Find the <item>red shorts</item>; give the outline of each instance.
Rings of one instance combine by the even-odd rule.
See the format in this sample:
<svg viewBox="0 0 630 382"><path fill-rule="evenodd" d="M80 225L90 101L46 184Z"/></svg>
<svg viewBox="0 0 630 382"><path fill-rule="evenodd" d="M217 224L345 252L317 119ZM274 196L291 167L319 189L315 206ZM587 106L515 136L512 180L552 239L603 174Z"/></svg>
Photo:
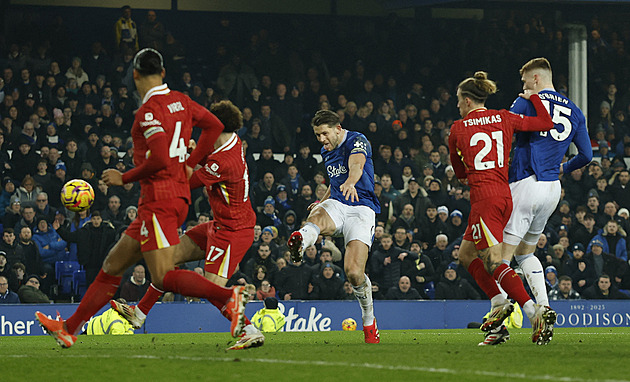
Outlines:
<svg viewBox="0 0 630 382"><path fill-rule="evenodd" d="M147 203L140 206L138 210L138 216L129 226L124 233L141 243L141 252L165 248L178 244L180 242L178 233L178 229L184 222L188 213L189 207L188 203L183 198L175 198L177 199L167 201L163 200Z"/></svg>
<svg viewBox="0 0 630 382"><path fill-rule="evenodd" d="M206 223L200 224L187 231L186 235L192 240L206 253L205 264L205 271L226 278L231 277L240 262L253 243L254 236L254 232L253 228L231 231L216 225L214 220Z"/></svg>
<svg viewBox="0 0 630 382"><path fill-rule="evenodd" d="M471 210L468 221L468 225L464 236L464 240L473 242L477 250L481 250L498 244L503 242L503 231L510 217L512 210L512 200L510 196L506 198L489 198L475 203L471 206Z"/></svg>

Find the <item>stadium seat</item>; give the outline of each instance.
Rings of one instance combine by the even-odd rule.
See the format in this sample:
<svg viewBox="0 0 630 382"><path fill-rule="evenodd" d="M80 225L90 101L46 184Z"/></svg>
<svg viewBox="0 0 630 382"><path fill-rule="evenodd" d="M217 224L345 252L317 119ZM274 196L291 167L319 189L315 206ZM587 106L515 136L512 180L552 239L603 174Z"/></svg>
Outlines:
<svg viewBox="0 0 630 382"><path fill-rule="evenodd" d="M75 270L73 274L73 289L74 295L79 297L79 301L83 296L87 290L86 279L86 272L83 270Z"/></svg>
<svg viewBox="0 0 630 382"><path fill-rule="evenodd" d="M72 294L72 289L73 275L76 270L80 270L81 268L80 263L73 261L59 261L55 263L55 274L57 282L59 286L59 294Z"/></svg>

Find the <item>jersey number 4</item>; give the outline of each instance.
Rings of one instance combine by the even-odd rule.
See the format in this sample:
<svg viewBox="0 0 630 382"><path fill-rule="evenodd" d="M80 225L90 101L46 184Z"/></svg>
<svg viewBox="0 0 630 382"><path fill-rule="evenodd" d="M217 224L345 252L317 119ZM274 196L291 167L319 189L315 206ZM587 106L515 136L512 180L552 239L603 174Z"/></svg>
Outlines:
<svg viewBox="0 0 630 382"><path fill-rule="evenodd" d="M504 156L503 133L502 131L492 131L491 136L484 132L478 132L473 135L470 140L470 146L475 146L479 144L484 144L480 151L475 155L474 162L474 168L479 171L484 170L493 169L497 166L501 169L504 165ZM490 153L493 148L493 139L496 143L497 160L496 166L493 160L484 160L486 156Z"/></svg>
<svg viewBox="0 0 630 382"><path fill-rule="evenodd" d="M187 148L184 138L180 137L181 131L182 121L177 121L175 125L175 129L172 140L170 144L169 151L169 156L172 158L178 158L180 163L182 163L186 160Z"/></svg>
<svg viewBox="0 0 630 382"><path fill-rule="evenodd" d="M549 133L554 140L559 141L563 141L568 138L571 133L572 129L572 125L570 121L567 117L571 116L572 111L570 108L556 104L553 104L553 112L551 113L552 121L554 124L554 129L550 130ZM549 100L542 100L542 102L547 111L550 112L550 108L551 106ZM557 126L561 124L564 128L562 132L559 132ZM546 137L548 132L544 131L545 132L540 132L540 136Z"/></svg>

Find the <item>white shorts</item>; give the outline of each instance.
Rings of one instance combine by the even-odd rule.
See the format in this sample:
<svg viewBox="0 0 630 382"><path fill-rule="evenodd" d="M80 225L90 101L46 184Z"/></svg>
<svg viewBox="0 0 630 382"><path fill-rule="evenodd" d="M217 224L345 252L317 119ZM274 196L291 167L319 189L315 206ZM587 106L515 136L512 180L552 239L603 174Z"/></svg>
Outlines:
<svg viewBox="0 0 630 382"><path fill-rule="evenodd" d="M549 218L555 210L559 202L561 195L561 184L559 180L553 181L537 181L535 175L510 184L511 191L513 202L513 209L509 220L504 230L504 242L511 245L518 245L522 240L527 244L533 245L537 243L538 237L543 231Z"/></svg>
<svg viewBox="0 0 630 382"><path fill-rule="evenodd" d="M343 236L346 247L351 240L358 240L364 243L370 248L373 241L375 226L375 212L370 208L366 206L350 206L333 199L327 199L317 206L324 208L333 221L336 227L333 236Z"/></svg>

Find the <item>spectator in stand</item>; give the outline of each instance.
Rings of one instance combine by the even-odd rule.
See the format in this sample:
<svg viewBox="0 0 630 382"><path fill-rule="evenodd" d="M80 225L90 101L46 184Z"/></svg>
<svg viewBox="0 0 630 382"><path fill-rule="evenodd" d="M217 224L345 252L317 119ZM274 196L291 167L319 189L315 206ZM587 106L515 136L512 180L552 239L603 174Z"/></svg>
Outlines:
<svg viewBox="0 0 630 382"><path fill-rule="evenodd" d="M13 228L5 228L2 235L2 241L0 241L0 251L5 253L8 261L10 265L12 265L18 262L23 262L23 259L19 258L15 255L15 249L16 245L15 240L16 239Z"/></svg>
<svg viewBox="0 0 630 382"><path fill-rule="evenodd" d="M572 288L572 278L566 275L564 275L559 277L559 281L557 287L548 292L549 300L553 301L558 300L580 300L581 298L580 294Z"/></svg>
<svg viewBox="0 0 630 382"><path fill-rule="evenodd" d="M414 208L412 204L407 204L402 207L402 212L396 219L392 225L391 230L395 232L399 228L403 228L407 232L414 234L419 231L419 223L416 218Z"/></svg>
<svg viewBox="0 0 630 382"><path fill-rule="evenodd" d="M411 243L410 238L412 237L412 233L404 228L400 226L393 230L394 232L393 238L394 240L394 245L399 248L405 250L409 250Z"/></svg>
<svg viewBox="0 0 630 382"><path fill-rule="evenodd" d="M292 300L304 300L308 299L313 290L312 280L313 278L313 272L311 267L310 267L301 261L297 263L290 262L278 274L275 283L280 298L285 301Z"/></svg>
<svg viewBox="0 0 630 382"><path fill-rule="evenodd" d="M296 197L298 193L306 183L303 177L298 173L298 167L294 164L288 165L288 167L286 176L280 180L280 184L284 185L289 189L290 193L292 199Z"/></svg>
<svg viewBox="0 0 630 382"><path fill-rule="evenodd" d="M625 262L628 261L627 249L625 237L626 237L626 233L616 220L609 220L604 227L591 241L587 248L587 252L590 252L592 246L595 241L602 243L603 252L613 255Z"/></svg>
<svg viewBox="0 0 630 382"><path fill-rule="evenodd" d="M36 200L36 206L35 211L36 215L44 217L48 223L52 224L53 220L54 220L57 213L56 209L48 204L48 194L45 192L41 192L37 195Z"/></svg>
<svg viewBox="0 0 630 382"><path fill-rule="evenodd" d="M408 276L410 278L412 287L419 291L423 298L428 298L424 292L425 288L427 284L436 280L436 272L430 259L421 252L421 244L418 242L412 242L410 248L410 253L417 254L418 258L414 261L410 261L402 263L401 271L402 275Z"/></svg>
<svg viewBox="0 0 630 382"><path fill-rule="evenodd" d="M386 234L381 235L381 245L379 249L373 252L371 261L371 270L370 274L383 289L387 290L396 285L402 275L403 263L408 262L414 263L418 258L418 254L406 251L393 245L392 235Z"/></svg>
<svg viewBox="0 0 630 382"><path fill-rule="evenodd" d="M61 227L57 221L53 222L53 227L61 238L71 243L77 243L77 258L79 263L83 266L86 271L86 282L88 287L96 277L109 250L113 243L115 243L116 232L113 225L103 220L99 211L93 211L87 223L88 216L83 217L76 225L81 227L74 230ZM82 221L86 222L81 225Z"/></svg>
<svg viewBox="0 0 630 382"><path fill-rule="evenodd" d="M628 183L630 180L630 172L627 169L621 170L610 188L610 191L613 198L621 208L630 209L630 193L628 187Z"/></svg>
<svg viewBox="0 0 630 382"><path fill-rule="evenodd" d="M146 20L140 27L140 47L149 47L162 52L166 38L166 27L159 21L157 21L157 13L153 10L148 10Z"/></svg>
<svg viewBox="0 0 630 382"><path fill-rule="evenodd" d="M341 300L344 296L344 282L336 273L334 269L334 265L330 263L324 263L321 271L313 280L313 290L310 295L310 299L323 300Z"/></svg>
<svg viewBox="0 0 630 382"><path fill-rule="evenodd" d="M590 251L585 256L585 260L594 265L595 272L598 277L603 274L606 274L613 278L612 281L616 283L620 282L622 277L628 272L628 263L603 251L604 244L600 239L594 238L589 245Z"/></svg>
<svg viewBox="0 0 630 382"><path fill-rule="evenodd" d="M282 221L280 220L278 212L275 207L276 203L272 197L268 197L265 201L263 205L263 210L257 214L256 223L262 226L280 227L282 225Z"/></svg>
<svg viewBox="0 0 630 382"><path fill-rule="evenodd" d="M315 170L317 165L317 160L312 156L311 150L307 142L302 142L299 149L299 153L295 159L295 163L298 169L298 172L302 175L305 180L311 180L315 174Z"/></svg>
<svg viewBox="0 0 630 382"><path fill-rule="evenodd" d="M407 204L412 204L415 213L416 220L420 219L423 213L426 209L426 205L428 200L424 194L423 196L420 185L415 177L411 177L408 181L408 189L398 196L393 202L394 213L397 217L402 211L403 207Z"/></svg>
<svg viewBox="0 0 630 382"><path fill-rule="evenodd" d="M463 224L463 215L459 210L455 210L450 213L450 218L447 223L447 235L452 241L460 237L464 234L466 228Z"/></svg>
<svg viewBox="0 0 630 382"><path fill-rule="evenodd" d="M392 176L388 173L382 173L380 180L382 187L382 194L389 198L391 200L396 200L401 194L397 189L393 187L392 182Z"/></svg>
<svg viewBox="0 0 630 382"><path fill-rule="evenodd" d="M149 286L150 282L146 279L145 274L145 267L141 264L137 264L134 268L132 275L129 280L123 283L120 290L120 297L130 302L140 301L146 292Z"/></svg>
<svg viewBox="0 0 630 382"><path fill-rule="evenodd" d="M278 271L276 264L271 255L271 250L269 244L263 242L258 246L257 251L255 256L247 262L242 271L247 275L250 276L255 274L254 271L258 266L264 266L265 270L265 276L270 280L275 280L276 274Z"/></svg>
<svg viewBox="0 0 630 382"><path fill-rule="evenodd" d="M432 203L428 203L426 209L424 216L421 219L419 223L419 231L414 236L414 240L417 240L423 243L423 250L432 248L435 244L435 239L438 234L445 233L447 232L447 227L441 220L437 218L437 208Z"/></svg>
<svg viewBox="0 0 630 382"><path fill-rule="evenodd" d="M399 280L397 286L393 286L387 290L386 298L390 300L420 300L421 296L417 290L411 287L410 279L406 276L402 276Z"/></svg>
<svg viewBox="0 0 630 382"><path fill-rule="evenodd" d="M34 206L37 204L35 202L37 194L42 190L36 183L33 177L29 175L26 175L21 182L21 186L17 189L15 194L19 197L22 205L25 206Z"/></svg>
<svg viewBox="0 0 630 382"><path fill-rule="evenodd" d="M117 229L122 227L125 217L125 211L122 207L120 197L116 195L111 195L108 199L108 205L106 209L101 212L101 216L103 221L108 221Z"/></svg>
<svg viewBox="0 0 630 382"><path fill-rule="evenodd" d="M260 284L260 286L257 290L256 295L256 299L259 300L263 300L268 297L275 297L276 295L276 290L274 286L272 286L269 280L265 279Z"/></svg>
<svg viewBox="0 0 630 382"><path fill-rule="evenodd" d="M121 16L114 25L115 33L116 48L123 52L125 48L130 48L135 51L139 51L138 30L136 24L131 18L132 11L130 6L126 5L121 8Z"/></svg>
<svg viewBox="0 0 630 382"><path fill-rule="evenodd" d="M43 262L54 268L56 262L68 260L68 254L66 250L67 242L61 238L44 217L37 217L37 226L33 235L33 240L37 245Z"/></svg>
<svg viewBox="0 0 630 382"><path fill-rule="evenodd" d="M294 203L294 209L296 213L298 221L302 221L306 218L308 214L307 209L309 206L317 201L316 197L313 193L312 188L310 184L306 184L302 186L300 194L297 198Z"/></svg>
<svg viewBox="0 0 630 382"><path fill-rule="evenodd" d="M14 196L16 188L14 182L9 176L5 176L2 181L2 191L0 195L0 218L3 218L5 216L6 210L10 205L11 198Z"/></svg>
<svg viewBox="0 0 630 382"><path fill-rule="evenodd" d="M624 293L620 291L616 286L612 285L610 276L606 274L601 274L598 278L597 284L591 286L585 289L582 296L586 299L595 299L599 300L608 299L629 299L630 297Z"/></svg>
<svg viewBox="0 0 630 382"><path fill-rule="evenodd" d="M82 83L89 81L88 74L84 71L82 67L81 68L82 61L80 57L73 57L72 59L70 68L66 71L65 75L68 80L74 79L77 83L77 86L80 87L84 84Z"/></svg>
<svg viewBox="0 0 630 382"><path fill-rule="evenodd" d="M576 229L574 237L576 242L581 244L585 247L589 245L592 239L598 234L599 228L595 224L595 218L593 214L588 211L584 216L582 225Z"/></svg>
<svg viewBox="0 0 630 382"><path fill-rule="evenodd" d="M66 173L66 167L64 162L58 162L55 168L54 176L49 183L49 187L47 191L48 194L56 196L61 194L61 190L69 178L67 178ZM62 208L61 199L55 196L52 200L49 200L50 205L51 205L55 208Z"/></svg>
<svg viewBox="0 0 630 382"><path fill-rule="evenodd" d="M29 227L33 232L37 225L36 216L35 212L34 207L30 206L31 205L27 205L22 208L21 218L18 221L14 227L14 232L19 232L22 227Z"/></svg>
<svg viewBox="0 0 630 382"><path fill-rule="evenodd" d="M448 300L452 299L459 300L477 300L481 299L479 294L467 280L459 276L456 271L458 264L454 263L449 263L435 289L435 299L439 299Z"/></svg>
<svg viewBox="0 0 630 382"><path fill-rule="evenodd" d="M28 304L34 304L51 303L50 299L40 289L40 277L34 274L29 276L28 276L26 284L21 287L18 291L18 295L21 303Z"/></svg>
<svg viewBox="0 0 630 382"><path fill-rule="evenodd" d="M17 145L18 150L13 150L12 156L10 164L13 178L21 178L25 175L34 175L36 172L38 158L34 150L25 138L18 138Z"/></svg>
<svg viewBox="0 0 630 382"><path fill-rule="evenodd" d="M8 278L4 276L0 276L0 304L19 304L20 300L17 294L9 289L9 283Z"/></svg>
<svg viewBox="0 0 630 382"><path fill-rule="evenodd" d="M3 227L7 227L12 228L17 225L21 218L21 203L18 197L15 195L11 197L9 206L5 208L5 214L2 220Z"/></svg>

